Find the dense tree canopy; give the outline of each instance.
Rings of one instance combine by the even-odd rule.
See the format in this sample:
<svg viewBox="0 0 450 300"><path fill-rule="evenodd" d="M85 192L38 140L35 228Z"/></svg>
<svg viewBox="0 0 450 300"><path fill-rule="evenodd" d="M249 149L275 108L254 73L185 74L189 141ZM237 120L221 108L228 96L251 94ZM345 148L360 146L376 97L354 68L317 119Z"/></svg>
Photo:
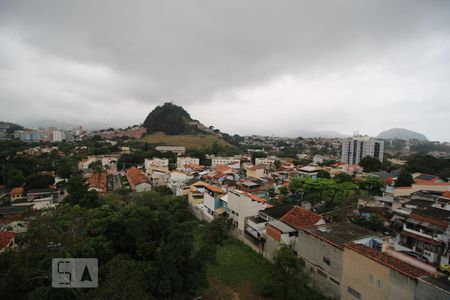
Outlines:
<svg viewBox="0 0 450 300"><path fill-rule="evenodd" d="M220 243L224 236L222 223L218 221L212 224L205 242L195 247L192 231L191 218L182 199L172 196L165 196L155 193L143 193L130 196L111 195L105 198L99 207L90 208L68 205L63 205L48 213L38 216L30 225L22 246L15 251L10 251L0 254L0 295L6 299L91 299L108 298L119 299L135 297L141 299L191 299L206 286L206 264L214 259L214 243ZM55 257L99 257L99 288L76 290L51 288L51 260ZM205 252L210 256L205 259Z"/></svg>
<svg viewBox="0 0 450 300"><path fill-rule="evenodd" d="M411 186L414 182L413 178L411 174L411 173L404 169L402 169L396 181L395 182L395 186L398 187L404 187Z"/></svg>
<svg viewBox="0 0 450 300"><path fill-rule="evenodd" d="M366 156L360 161L359 165L362 167L363 167L364 172L373 172L381 170L382 164L378 159L370 156Z"/></svg>
<svg viewBox="0 0 450 300"><path fill-rule="evenodd" d="M180 106L175 105L172 103L166 103L161 106L157 106L153 111L149 113L143 124L149 134L156 132L163 132L169 135L174 135L185 134L189 133L189 122L192 120L188 112L187 112Z"/></svg>
<svg viewBox="0 0 450 300"><path fill-rule="evenodd" d="M450 177L450 159L441 159L428 155L421 154L417 154L408 158L407 163L407 170L412 173L419 172L429 174L436 175L440 177L445 180Z"/></svg>
<svg viewBox="0 0 450 300"><path fill-rule="evenodd" d="M54 176L47 174L42 174L39 173L28 176L25 180L25 188L26 190L39 189L44 189L48 188L55 183L55 179Z"/></svg>

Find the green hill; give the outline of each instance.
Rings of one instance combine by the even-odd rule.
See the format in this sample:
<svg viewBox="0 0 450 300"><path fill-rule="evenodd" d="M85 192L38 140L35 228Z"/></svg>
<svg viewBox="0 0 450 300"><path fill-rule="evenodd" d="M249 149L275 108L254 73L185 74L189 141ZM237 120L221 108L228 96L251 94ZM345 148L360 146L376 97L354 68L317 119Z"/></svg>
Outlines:
<svg viewBox="0 0 450 300"><path fill-rule="evenodd" d="M200 134L196 135L192 134L176 135L168 135L162 132L157 132L150 135L147 135L142 138L141 137L141 141L153 144L172 146L183 146L189 149L210 149L216 142L221 147L235 147L218 136L210 134Z"/></svg>
<svg viewBox="0 0 450 300"><path fill-rule="evenodd" d="M191 124L194 122L187 111L183 108L172 103L165 103L161 106L158 106L152 111L148 115L143 124L143 126L147 129L147 133L151 134L157 132L162 132L168 135L177 135L190 134L195 132L194 128Z"/></svg>

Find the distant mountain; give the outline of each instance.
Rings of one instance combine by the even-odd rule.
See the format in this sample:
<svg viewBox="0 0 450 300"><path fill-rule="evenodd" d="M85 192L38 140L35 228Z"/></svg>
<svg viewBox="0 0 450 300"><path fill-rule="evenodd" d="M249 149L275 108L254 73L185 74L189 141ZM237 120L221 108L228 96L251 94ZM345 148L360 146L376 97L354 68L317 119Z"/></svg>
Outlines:
<svg viewBox="0 0 450 300"><path fill-rule="evenodd" d="M427 140L426 136L420 133L415 132L407 129L401 128L393 128L388 130L387 130L380 133L377 137L377 138L384 139L393 139L410 140L414 139L418 140L425 141Z"/></svg>
<svg viewBox="0 0 450 300"><path fill-rule="evenodd" d="M0 131L8 134L12 134L13 132L17 130L21 130L25 128L24 127L20 125L14 123L8 122L6 122L0 121Z"/></svg>

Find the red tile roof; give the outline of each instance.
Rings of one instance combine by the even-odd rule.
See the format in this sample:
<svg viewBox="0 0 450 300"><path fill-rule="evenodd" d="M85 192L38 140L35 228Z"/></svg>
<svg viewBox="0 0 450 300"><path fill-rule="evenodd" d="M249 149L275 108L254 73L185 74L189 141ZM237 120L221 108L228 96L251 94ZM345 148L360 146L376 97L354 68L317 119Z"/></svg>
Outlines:
<svg viewBox="0 0 450 300"><path fill-rule="evenodd" d="M413 212L408 216L411 218L419 221L428 223L446 228L448 227L449 223L445 221L430 217L418 214Z"/></svg>
<svg viewBox="0 0 450 300"><path fill-rule="evenodd" d="M135 191L137 185L144 183L149 183L149 181L147 177L146 177L144 173L135 167L132 167L128 169L127 170L126 176L132 190Z"/></svg>
<svg viewBox="0 0 450 300"><path fill-rule="evenodd" d="M245 195L252 200L255 201L263 203L267 202L266 201L265 199L257 196L250 193L244 193L244 195Z"/></svg>
<svg viewBox="0 0 450 300"><path fill-rule="evenodd" d="M294 207L286 214L280 219L282 221L294 228L299 229L307 226L311 226L314 225L322 219L323 218L319 215L309 211L303 208L298 207Z"/></svg>
<svg viewBox="0 0 450 300"><path fill-rule="evenodd" d="M0 250L1 250L9 246L14 239L14 232L10 231L3 231L5 232L0 232Z"/></svg>
<svg viewBox="0 0 450 300"><path fill-rule="evenodd" d="M442 242L436 241L432 239L415 234L407 231L402 231L400 235L407 236L414 238L414 239L422 241L428 244L429 244L433 245L438 246L442 245Z"/></svg>
<svg viewBox="0 0 450 300"><path fill-rule="evenodd" d="M226 173L224 172L228 171L232 169L228 166L222 165L216 165L215 168L216 172L221 173Z"/></svg>
<svg viewBox="0 0 450 300"><path fill-rule="evenodd" d="M10 194L11 195L20 195L24 194L24 188L22 187L15 187L11 189Z"/></svg>
<svg viewBox="0 0 450 300"><path fill-rule="evenodd" d="M213 192L225 194L225 192L223 191L218 187L211 185L208 184L204 182L197 182L199 183L195 183L194 186L202 186Z"/></svg>
<svg viewBox="0 0 450 300"><path fill-rule="evenodd" d="M102 172L96 172L98 173L93 173L88 179L87 181L90 187L95 188L101 190L102 193L106 193L107 189L107 177L106 173Z"/></svg>
<svg viewBox="0 0 450 300"><path fill-rule="evenodd" d="M450 198L450 191L445 191L442 195L442 197L446 198Z"/></svg>
<svg viewBox="0 0 450 300"><path fill-rule="evenodd" d="M266 165L262 164L257 164L259 165L256 165L252 167L249 168L249 170L253 170L264 169L266 168Z"/></svg>
<svg viewBox="0 0 450 300"><path fill-rule="evenodd" d="M418 277L430 275L429 273L400 260L389 255L383 252L378 251L365 245L361 244L355 244L351 243L344 246L350 249L377 262L386 266L402 274L414 279L418 278Z"/></svg>

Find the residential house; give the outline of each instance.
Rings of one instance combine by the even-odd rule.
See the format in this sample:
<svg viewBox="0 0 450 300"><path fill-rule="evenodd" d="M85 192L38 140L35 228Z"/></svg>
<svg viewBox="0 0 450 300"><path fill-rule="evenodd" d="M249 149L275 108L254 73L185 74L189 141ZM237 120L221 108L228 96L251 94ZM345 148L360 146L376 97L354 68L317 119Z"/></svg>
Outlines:
<svg viewBox="0 0 450 300"><path fill-rule="evenodd" d="M171 172L167 168L151 167L150 169L146 171L147 176L150 178L151 182L152 185L157 186L167 186L169 183L170 178L170 174Z"/></svg>
<svg viewBox="0 0 450 300"><path fill-rule="evenodd" d="M254 166L247 169L247 176L250 177L257 178L261 178L267 176L268 172L267 171L267 166L264 164L258 164Z"/></svg>
<svg viewBox="0 0 450 300"><path fill-rule="evenodd" d="M23 187L13 187L9 193L10 197L10 201L15 201L17 200L26 198L25 196L25 192Z"/></svg>
<svg viewBox="0 0 450 300"><path fill-rule="evenodd" d="M273 255L275 251L279 249L281 245L285 245L294 246L299 229L312 226L325 224L325 219L319 215L298 206L294 206L290 211L285 214L277 221L271 221L266 226L266 242L264 250L264 256L270 259ZM281 222L288 226L283 226L279 221Z"/></svg>
<svg viewBox="0 0 450 300"><path fill-rule="evenodd" d="M346 300L364 299L365 300L378 300L382 299L391 300L415 300L418 277L431 275L425 271L389 255L385 252L381 252L363 244L349 244L345 245L343 254L342 265L342 279L340 283L341 291L341 299Z"/></svg>
<svg viewBox="0 0 450 300"><path fill-rule="evenodd" d="M191 192L191 186L195 184L196 183L200 182L200 179L198 178L191 178L193 179L189 179L182 183L177 189L176 194L183 197L188 197L190 192Z"/></svg>
<svg viewBox="0 0 450 300"><path fill-rule="evenodd" d="M298 232L298 237L295 246L295 250L300 257L305 261L305 270L309 271L310 275L316 286L322 294L331 298L339 299L341 291L340 284L342 277L342 266L344 245L350 242L361 243L374 246L380 249L383 242L376 234L362 227L349 223L330 223L330 224L315 226L301 228Z"/></svg>
<svg viewBox="0 0 450 300"><path fill-rule="evenodd" d="M257 165L262 164L270 167L270 166L274 165L275 161L279 160L278 159L278 158L274 156L269 156L271 157L259 158L255 158L255 165Z"/></svg>
<svg viewBox="0 0 450 300"><path fill-rule="evenodd" d="M274 182L271 178L265 177L257 178L251 177L241 178L240 180L237 184L237 188L245 192L255 194L259 196L266 196L269 188L274 187Z"/></svg>
<svg viewBox="0 0 450 300"><path fill-rule="evenodd" d="M142 171L133 166L126 171L126 177L132 191L135 192L139 192L150 191L152 187L149 180Z"/></svg>
<svg viewBox="0 0 450 300"><path fill-rule="evenodd" d="M299 173L297 174L301 177L304 177L309 178L316 179L317 177L318 172L322 169L314 166L305 166L298 169Z"/></svg>
<svg viewBox="0 0 450 300"><path fill-rule="evenodd" d="M193 178L194 176L189 174L185 172L176 171L172 171L170 174L169 183L168 185L177 196L179 196L180 195L176 194L180 189L180 188L186 180Z"/></svg>
<svg viewBox="0 0 450 300"><path fill-rule="evenodd" d="M232 220L233 225L240 233L244 233L247 218L258 215L259 211L264 209L270 205L266 203L265 199L256 196L239 190L235 190L233 191L228 191L227 198L228 204L227 204L229 216Z"/></svg>
<svg viewBox="0 0 450 300"><path fill-rule="evenodd" d="M169 159L165 158L155 158L151 159L145 159L144 163L145 169L146 171L152 169L150 168L154 167L162 169L167 169L168 171L169 163Z"/></svg>
<svg viewBox="0 0 450 300"><path fill-rule="evenodd" d="M207 184L201 183L204 187L203 198L204 210L204 214L212 219L217 216L222 216L227 212L228 208L228 198L221 198L226 192L219 187Z"/></svg>
<svg viewBox="0 0 450 300"><path fill-rule="evenodd" d="M450 238L450 211L439 209L432 207L427 207L423 209L413 209L406 220L403 225L403 230L397 235L395 243L395 249L399 251L413 251L423 255L431 263L444 264L448 264L450 260L449 258L450 252L449 246Z"/></svg>
<svg viewBox="0 0 450 300"><path fill-rule="evenodd" d="M107 176L105 172L93 172L87 179L88 187L89 185L88 190L92 190L96 192L101 194L105 194L107 191Z"/></svg>
<svg viewBox="0 0 450 300"><path fill-rule="evenodd" d="M254 244L258 245L262 248L265 246L260 243L264 243L266 238L266 224L272 221L276 221L278 220L292 209L295 205L287 204L281 204L279 205L265 208L264 210L260 210L257 216L247 218L247 223L245 228L245 232L253 238L246 238Z"/></svg>

